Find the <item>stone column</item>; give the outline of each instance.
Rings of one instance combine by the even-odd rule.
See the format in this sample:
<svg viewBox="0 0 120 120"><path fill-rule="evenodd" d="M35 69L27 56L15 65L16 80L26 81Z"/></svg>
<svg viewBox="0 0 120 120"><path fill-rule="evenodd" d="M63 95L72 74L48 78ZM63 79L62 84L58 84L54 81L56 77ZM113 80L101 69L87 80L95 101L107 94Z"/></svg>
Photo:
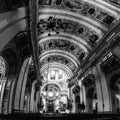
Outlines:
<svg viewBox="0 0 120 120"><path fill-rule="evenodd" d="M97 96L98 108L98 112L103 112L103 105L104 101L103 96L103 92L101 87L103 86L101 86L100 75L99 76L97 68L95 65L92 69L92 72L95 77L95 81L96 89Z"/></svg>
<svg viewBox="0 0 120 120"><path fill-rule="evenodd" d="M74 87L71 87L70 89L71 97L70 98L72 102L72 108L71 113L75 113L75 96L72 91Z"/></svg>
<svg viewBox="0 0 120 120"><path fill-rule="evenodd" d="M27 58L23 63L19 76L17 83L16 92L14 101L15 101L14 105L14 109L17 110L24 110L24 107L23 109L24 106L23 107L24 102L25 86L26 88L27 77L29 66L30 58Z"/></svg>
<svg viewBox="0 0 120 120"><path fill-rule="evenodd" d="M32 84L31 96L30 103L30 112L33 112L34 110L34 101L35 103L34 98L35 89L34 89L36 81L35 80Z"/></svg>
<svg viewBox="0 0 120 120"><path fill-rule="evenodd" d="M92 98L86 98L86 112L89 113L93 113L93 103Z"/></svg>
<svg viewBox="0 0 120 120"><path fill-rule="evenodd" d="M6 80L2 80L1 82L1 86L0 99L0 113L2 113L3 103L3 97L5 88L6 82Z"/></svg>
<svg viewBox="0 0 120 120"><path fill-rule="evenodd" d="M110 102L109 95L108 88L105 76L100 67L100 63L99 62L96 66L98 71L99 76L100 80L99 78L101 85L101 87L102 91L101 89L103 96L103 111L110 111L111 110L110 105L111 107Z"/></svg>
<svg viewBox="0 0 120 120"><path fill-rule="evenodd" d="M29 113L30 111L30 94L27 95L27 100L26 109L26 113Z"/></svg>
<svg viewBox="0 0 120 120"><path fill-rule="evenodd" d="M73 95L72 99L73 101L72 102L73 108L72 109L72 113L75 113L76 107L75 99L75 95L73 93L72 97Z"/></svg>
<svg viewBox="0 0 120 120"><path fill-rule="evenodd" d="M9 96L9 102L8 113L12 113L13 112L13 108L14 96L15 90L14 92L15 82L16 78L14 78L11 80L11 84L10 88L11 86Z"/></svg>

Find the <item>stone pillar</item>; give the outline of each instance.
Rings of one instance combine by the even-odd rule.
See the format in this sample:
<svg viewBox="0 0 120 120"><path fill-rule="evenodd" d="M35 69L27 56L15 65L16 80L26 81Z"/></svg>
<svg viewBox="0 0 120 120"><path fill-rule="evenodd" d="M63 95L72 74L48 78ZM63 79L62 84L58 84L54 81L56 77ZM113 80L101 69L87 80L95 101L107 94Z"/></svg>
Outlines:
<svg viewBox="0 0 120 120"><path fill-rule="evenodd" d="M73 110L73 99L72 88L70 86L69 91L69 98L71 101L72 105L72 109L70 111L71 114Z"/></svg>
<svg viewBox="0 0 120 120"><path fill-rule="evenodd" d="M15 90L14 92L15 82L16 78L13 78L11 81L10 91L9 98L9 102L8 113L12 113L13 112L13 108L14 96Z"/></svg>
<svg viewBox="0 0 120 120"><path fill-rule="evenodd" d="M75 95L73 93L72 97L73 95L72 101L73 99L72 103L73 107L72 109L72 113L75 113L76 107L75 99Z"/></svg>
<svg viewBox="0 0 120 120"><path fill-rule="evenodd" d="M86 112L86 93L85 88L86 87L82 86L83 92L83 100L85 105L85 109L84 112Z"/></svg>
<svg viewBox="0 0 120 120"><path fill-rule="evenodd" d="M27 68L25 72L23 80L21 93L20 100L20 110L23 110L24 108L24 103L25 91L28 77L28 73L30 61L29 62ZM29 89L31 89L30 87Z"/></svg>
<svg viewBox="0 0 120 120"><path fill-rule="evenodd" d="M75 96L72 91L73 89L73 87L70 88L70 94L71 92L70 97L71 95L70 99L72 102L72 108L71 113L75 113Z"/></svg>
<svg viewBox="0 0 120 120"><path fill-rule="evenodd" d="M0 99L0 113L2 113L3 103L3 97L5 88L6 82L6 80L2 80L1 82L1 86Z"/></svg>
<svg viewBox="0 0 120 120"><path fill-rule="evenodd" d="M98 70L96 66L95 65L92 69L92 72L95 77L95 83L97 96L98 108L98 112L103 112L103 103L104 101L103 96L103 92L101 87L103 86L101 86L100 75L98 74Z"/></svg>
<svg viewBox="0 0 120 120"><path fill-rule="evenodd" d="M82 82L83 81L79 80L79 85L81 89L80 92L80 103L82 103L83 99L83 87Z"/></svg>
<svg viewBox="0 0 120 120"><path fill-rule="evenodd" d="M30 95L27 95L27 100L26 109L26 113L30 113Z"/></svg>
<svg viewBox="0 0 120 120"><path fill-rule="evenodd" d="M17 83L16 92L14 101L15 101L14 105L14 109L19 111L20 110L24 110L24 107L23 109L24 106L23 107L24 102L25 86L26 88L27 77L29 66L31 60L29 59L31 58L27 58L23 63L19 76Z"/></svg>
<svg viewBox="0 0 120 120"><path fill-rule="evenodd" d="M30 112L33 112L34 110L34 101L35 103L34 98L35 89L34 89L36 81L35 80L32 84L31 96L30 103Z"/></svg>
<svg viewBox="0 0 120 120"><path fill-rule="evenodd" d="M37 102L37 94L38 93L34 92L34 103L33 108L33 112L36 113L36 108L37 110L36 106L37 107L36 103L37 105L36 100Z"/></svg>
<svg viewBox="0 0 120 120"><path fill-rule="evenodd" d="M86 112L89 113L93 113L93 103L92 98L86 98Z"/></svg>
<svg viewBox="0 0 120 120"><path fill-rule="evenodd" d="M4 90L3 98L2 103L3 107L2 105L2 113L4 114L8 114L9 112L9 106L12 111L12 107L9 103L13 104L10 102L12 102L10 98L14 96L12 96L10 95L14 93L11 93L12 83L12 79L8 79L6 82L6 84Z"/></svg>
<svg viewBox="0 0 120 120"><path fill-rule="evenodd" d="M38 103L40 99L39 98L39 90L36 94L36 111L34 112L39 113L38 107Z"/></svg>
<svg viewBox="0 0 120 120"><path fill-rule="evenodd" d="M99 78L101 85L101 86L103 97L103 111L111 111L110 105L111 106L110 104L109 93L107 84L105 76L100 67L100 63L99 62L96 66L97 68L100 79Z"/></svg>

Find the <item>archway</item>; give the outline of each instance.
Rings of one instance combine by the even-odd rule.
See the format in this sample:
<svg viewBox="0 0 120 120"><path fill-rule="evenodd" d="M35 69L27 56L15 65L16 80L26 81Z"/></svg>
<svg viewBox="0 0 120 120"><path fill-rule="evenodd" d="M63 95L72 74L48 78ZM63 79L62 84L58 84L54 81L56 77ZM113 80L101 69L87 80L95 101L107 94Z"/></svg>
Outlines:
<svg viewBox="0 0 120 120"><path fill-rule="evenodd" d="M111 92L112 106L112 111L115 113L119 113L120 111L120 74L116 74L112 76L110 82L109 86L110 85Z"/></svg>

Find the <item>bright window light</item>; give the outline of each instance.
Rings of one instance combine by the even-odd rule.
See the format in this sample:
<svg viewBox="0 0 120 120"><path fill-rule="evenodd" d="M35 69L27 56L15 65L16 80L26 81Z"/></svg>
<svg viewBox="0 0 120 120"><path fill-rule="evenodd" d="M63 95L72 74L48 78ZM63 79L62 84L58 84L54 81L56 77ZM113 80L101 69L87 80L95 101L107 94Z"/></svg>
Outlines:
<svg viewBox="0 0 120 120"><path fill-rule="evenodd" d="M48 95L49 97L53 97L53 92L49 92Z"/></svg>

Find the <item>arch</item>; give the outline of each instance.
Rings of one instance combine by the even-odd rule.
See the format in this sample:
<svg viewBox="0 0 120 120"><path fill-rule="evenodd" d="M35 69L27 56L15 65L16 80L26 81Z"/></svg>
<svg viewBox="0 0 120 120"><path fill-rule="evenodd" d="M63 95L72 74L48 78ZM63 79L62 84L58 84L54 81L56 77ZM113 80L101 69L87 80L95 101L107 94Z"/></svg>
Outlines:
<svg viewBox="0 0 120 120"><path fill-rule="evenodd" d="M118 10L117 7L113 6L110 4L106 2L100 1L99 0L93 1L92 2L87 0L83 0L86 2L88 2L88 3L98 7L102 9L103 10L107 11L108 13L112 14L116 17L118 17L118 15L117 11L120 12L119 8ZM104 4L103 5L103 3L104 3Z"/></svg>
<svg viewBox="0 0 120 120"><path fill-rule="evenodd" d="M90 51L92 49L91 46L86 42L88 41L86 41L79 36L77 36L73 34L61 32L59 33L59 37L62 37L69 38L69 41L73 42L74 44L74 42L78 43L78 44L81 48L85 49L85 52L86 50L87 47ZM39 37L39 44L41 40L42 42L44 39L42 38L45 38L45 40L49 39L45 37L48 37L48 33L50 32L46 32L41 35L39 35L38 39ZM54 36L55 38L56 34L56 33L51 31L51 37ZM86 48L83 48L85 45ZM42 39L43 39L43 40L42 41ZM67 40L68 40L68 39L67 38Z"/></svg>
<svg viewBox="0 0 120 120"><path fill-rule="evenodd" d="M41 89L43 90L41 91L44 91L46 87L50 85L54 85L54 86L58 87L59 91L63 90L62 89L62 88L58 83L50 82L48 83L44 85L43 85Z"/></svg>
<svg viewBox="0 0 120 120"><path fill-rule="evenodd" d="M3 49L2 53L1 53L6 62L7 66L7 74L6 72L7 76L11 76L12 74L12 76L16 75L19 69L18 69L20 65L21 61L21 60L16 48L12 46L7 46L7 47Z"/></svg>
<svg viewBox="0 0 120 120"><path fill-rule="evenodd" d="M63 50L57 50L53 49L55 50L49 50L43 53L39 58L40 60L44 58L52 55L53 56L60 55L58 56L63 56L67 58L72 61L75 65L76 66L78 66L80 63L76 57L70 53Z"/></svg>
<svg viewBox="0 0 120 120"><path fill-rule="evenodd" d="M42 44L40 43L45 42L51 40L62 40L69 41L76 45L77 45L83 50L84 50L85 53L88 53L88 50L91 50L91 46L86 42L83 40L81 40L83 39L79 37L79 39L77 36L69 34L70 33L66 33L60 32L58 37L54 32L51 32L52 35L48 37L48 32L45 32L43 35L47 34L47 36L41 37L41 36L40 34L39 40L39 44Z"/></svg>
<svg viewBox="0 0 120 120"><path fill-rule="evenodd" d="M95 31L96 31L101 34L101 30L99 29L105 30L103 31L107 31L107 28L103 25L97 21L85 16L84 16L81 14L74 13L70 11L60 10L62 9L58 10L60 9L56 9L50 8L52 9L48 8L50 9L46 8L42 8L42 10L41 8L39 12L40 14L39 19L41 19L41 15L42 17L42 19L48 17L49 14L50 16L53 15L54 16L55 14L57 19L58 16L59 18L63 17L65 20L65 18L69 19L76 18L75 22L76 20L81 21L82 24L90 28L91 30L91 28ZM44 15L42 16L42 14L46 14ZM56 15L57 13L59 15Z"/></svg>
<svg viewBox="0 0 120 120"><path fill-rule="evenodd" d="M18 81L17 81L15 94L14 101L15 101L14 104L14 109L19 110L23 110L24 108L24 99L26 86L28 77L28 73L29 69L32 59L31 57L27 58L26 58L23 63L21 70L18 77Z"/></svg>
<svg viewBox="0 0 120 120"><path fill-rule="evenodd" d="M47 70L48 70L48 66L50 70L51 69L59 69L65 72L68 78L71 77L72 77L73 73L66 65L60 63L52 62L54 63L49 63L49 67L48 64L44 65L41 69L40 72L43 73Z"/></svg>

